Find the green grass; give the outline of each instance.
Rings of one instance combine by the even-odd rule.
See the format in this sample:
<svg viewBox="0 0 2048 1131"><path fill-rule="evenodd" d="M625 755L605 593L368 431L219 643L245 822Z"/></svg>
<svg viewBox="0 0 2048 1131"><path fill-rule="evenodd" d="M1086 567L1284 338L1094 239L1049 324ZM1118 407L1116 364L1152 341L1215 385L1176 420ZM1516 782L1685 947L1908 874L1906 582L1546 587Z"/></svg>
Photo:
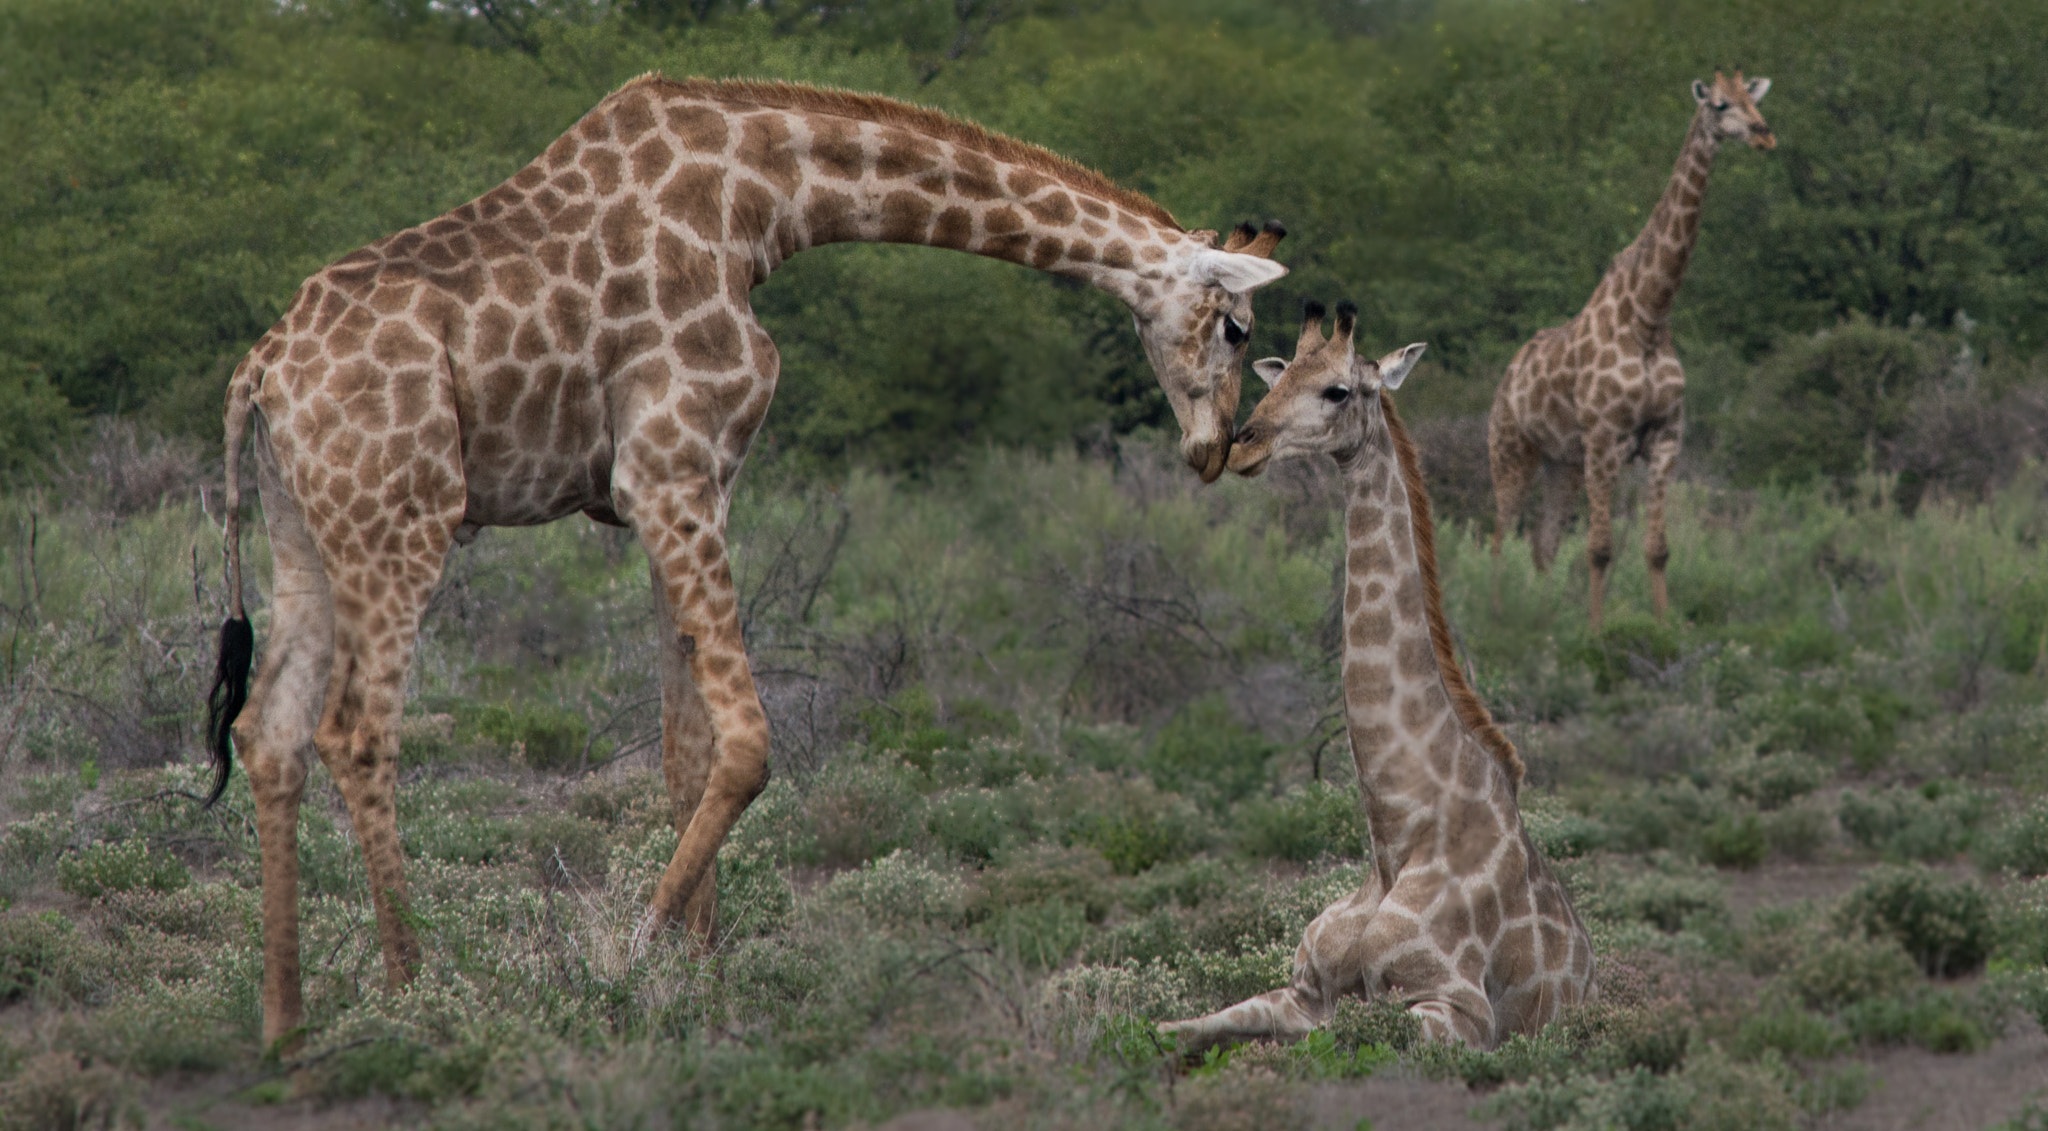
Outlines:
<svg viewBox="0 0 2048 1131"><path fill-rule="evenodd" d="M1363 878L1363 825L1335 707L1336 499L1315 476L1195 490L1146 447L1130 446L1121 464L995 453L924 482L855 474L831 493L758 475L734 508L736 573L776 735L776 776L721 854L722 935L712 957L666 944L633 961L630 933L676 838L655 767L658 714L644 562L629 542L581 522L489 535L455 556L421 642L399 813L427 961L413 986L385 989L359 855L332 785L316 769L301 829L308 1027L304 1049L278 1065L259 1047L257 865L246 778L208 812L195 722L221 593L189 560L218 552L215 529L181 505L122 519L59 508L39 513L39 615L9 624L1 715L19 709L18 743L0 783L0 1003L34 1022L0 1035L0 1120L36 1121L61 1108L114 1119L156 1082L224 1077L328 1097L401 1096L434 1125L840 1126L934 1105L1042 1125L1223 1126L1254 1111L1287 1126L1311 1084L1398 1071L1497 1089L1488 1116L1517 1128L1579 1125L1783 1127L1862 1100L1861 1056L1900 1043L1966 1056L2048 1006L2040 873L2048 727L2038 656L2011 646L2048 522L2038 471L1978 507L1925 501L1912 516L1818 491L1727 492L1683 483L1672 501L1674 619L1650 621L1641 558L1619 557L1605 633L1584 631L1582 541L1539 576L1518 542L1496 561L1473 529L1449 524L1440 538L1450 616L1485 694L1531 764L1526 823L1571 889L1602 959L1603 1002L1489 1054L1417 1045L1398 1010L1348 1005L1325 1035L1286 1050L1254 1045L1187 1067L1147 1026L1280 985L1306 922ZM1866 868L1838 897L1738 914L1729 894L1748 872L1815 860ZM247 548L259 591L268 587L260 531ZM23 575L23 546L5 545L0 578Z"/></svg>

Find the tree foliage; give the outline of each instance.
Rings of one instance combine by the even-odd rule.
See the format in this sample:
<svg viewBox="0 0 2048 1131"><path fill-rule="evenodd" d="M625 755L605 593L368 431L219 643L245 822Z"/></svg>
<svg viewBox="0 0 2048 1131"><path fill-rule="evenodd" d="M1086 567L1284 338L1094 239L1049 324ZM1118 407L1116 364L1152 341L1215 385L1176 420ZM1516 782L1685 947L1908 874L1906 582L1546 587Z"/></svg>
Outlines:
<svg viewBox="0 0 2048 1131"><path fill-rule="evenodd" d="M1700 247L1673 319L1686 355L1723 350L1736 381L1775 343L1864 315L1875 328L1976 320L1981 338L2026 355L2048 345L2048 295L2036 283L2048 245L2048 8L1980 0L1720 2L1509 0L1073 0L614 0L305 0L0 0L0 240L0 375L50 421L51 389L77 410L145 413L172 430L211 434L226 373L312 270L365 242L459 204L507 176L606 92L641 71L787 78L880 91L936 105L1068 154L1160 199L1193 227L1279 217L1295 232L1280 251L1296 272L1262 297L1258 349L1282 353L1301 296L1357 298L1370 341L1429 340L1439 375L1417 384L1418 409L1470 412L1484 405L1507 357L1534 330L1570 318L1661 191L1692 111L1688 82L1721 67L1775 79L1764 110L1784 143L1774 153L1724 150L1710 185ZM1044 445L1167 419L1124 312L1109 298L1008 266L918 249L839 247L800 256L755 296L785 355L784 384L764 442L825 459L915 465L979 443Z"/></svg>

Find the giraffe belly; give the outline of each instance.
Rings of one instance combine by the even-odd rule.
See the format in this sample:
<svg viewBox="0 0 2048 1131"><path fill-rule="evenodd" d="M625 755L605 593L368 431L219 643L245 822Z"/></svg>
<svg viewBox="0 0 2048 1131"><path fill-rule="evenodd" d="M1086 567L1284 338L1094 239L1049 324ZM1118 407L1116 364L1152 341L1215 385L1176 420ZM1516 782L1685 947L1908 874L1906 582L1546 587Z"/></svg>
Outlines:
<svg viewBox="0 0 2048 1131"><path fill-rule="evenodd" d="M613 524L619 524L613 512L610 490L611 453L607 444L602 451L570 456L541 452L514 452L482 460L466 453L463 468L468 489L463 525L473 529L489 526L523 526L544 524L578 512L590 512L602 522L609 515Z"/></svg>

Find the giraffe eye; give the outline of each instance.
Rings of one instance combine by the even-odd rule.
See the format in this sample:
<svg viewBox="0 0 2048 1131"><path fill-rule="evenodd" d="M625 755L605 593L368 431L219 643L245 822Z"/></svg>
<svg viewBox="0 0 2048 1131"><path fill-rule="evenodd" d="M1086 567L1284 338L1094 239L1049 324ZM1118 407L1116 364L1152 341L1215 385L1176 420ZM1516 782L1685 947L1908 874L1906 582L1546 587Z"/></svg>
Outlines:
<svg viewBox="0 0 2048 1131"><path fill-rule="evenodd" d="M1234 347L1241 344L1248 338L1248 329L1240 323L1233 317L1226 315L1223 321L1222 331L1227 343Z"/></svg>
<svg viewBox="0 0 2048 1131"><path fill-rule="evenodd" d="M1725 112L1729 107L1728 101L1718 101L1712 107L1715 112Z"/></svg>
<svg viewBox="0 0 2048 1131"><path fill-rule="evenodd" d="M1351 395L1351 389L1341 386L1334 386L1325 389L1321 394L1322 399L1333 405L1343 404Z"/></svg>

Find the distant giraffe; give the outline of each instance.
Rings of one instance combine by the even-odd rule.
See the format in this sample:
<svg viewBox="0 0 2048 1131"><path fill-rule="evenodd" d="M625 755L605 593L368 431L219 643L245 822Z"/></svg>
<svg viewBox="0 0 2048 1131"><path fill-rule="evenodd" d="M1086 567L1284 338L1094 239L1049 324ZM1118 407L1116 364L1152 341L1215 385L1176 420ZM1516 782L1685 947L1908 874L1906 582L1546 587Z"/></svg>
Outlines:
<svg viewBox="0 0 2048 1131"><path fill-rule="evenodd" d="M232 615L224 629L211 732L221 791L228 775L230 727L254 787L263 865L266 1040L288 1039L302 1023L297 898L297 815L311 758L317 752L340 788L363 846L388 978L402 984L419 961L393 810L403 689L423 609L450 549L486 526L532 525L577 513L635 530L647 551L662 624L663 764L680 839L638 937L680 920L702 939L714 929L716 850L767 778L768 730L742 644L724 526L732 485L777 384L778 352L751 312L748 293L789 256L818 244L851 241L914 243L968 251L1085 281L1123 299L1183 432L1182 454L1206 482L1223 471L1234 423L1253 289L1286 273L1269 256L1284 230L1242 228L1219 248L1213 232L1187 232L1160 205L1042 149L888 98L770 83L683 81L644 76L613 93L506 183L438 218L358 250L315 274L231 377L226 414ZM250 426L275 566L274 620L247 712L237 719L254 647L241 599L238 451Z"/></svg>
<svg viewBox="0 0 2048 1131"><path fill-rule="evenodd" d="M1666 321L1696 240L1705 185L1721 140L1739 138L1764 151L1776 147L1776 138L1756 107L1771 85L1768 79L1747 80L1738 71L1732 81L1717 71L1712 86L1695 80L1692 88L1698 107L1667 188L1635 242L1618 254L1583 311L1565 326L1542 330L1514 356L1497 391L1489 421L1489 450L1497 513L1491 551L1498 556L1505 534L1514 527L1531 480L1540 467L1544 481L1543 510L1530 546L1538 570L1548 569L1581 488L1589 499L1590 620L1595 631L1601 624L1606 576L1612 557L1611 498L1623 462L1646 457L1649 482L1645 551L1650 571L1653 610L1660 619L1667 610L1665 502L1683 439L1683 374Z"/></svg>
<svg viewBox="0 0 2048 1131"><path fill-rule="evenodd" d="M1340 305L1333 338L1322 337L1322 306L1310 303L1294 360L1263 359L1254 367L1272 388L1239 433L1229 461L1232 471L1256 476L1273 457L1333 455L1347 484L1345 622L1342 681L1346 719L1369 828L1371 869L1360 891L1330 906L1307 928L1288 985L1204 1017L1167 1025L1189 1053L1229 1040L1298 1038L1327 1021L1342 996L1393 996L1420 1018L1423 1037L1490 1049L1513 1033L1533 1034L1593 991L1591 943L1567 896L1521 824L1516 797L1524 770L1518 754L1459 672L1439 594L1429 503L1418 455L1389 398L1427 347L1418 342L1374 362L1354 354L1356 307Z"/></svg>

